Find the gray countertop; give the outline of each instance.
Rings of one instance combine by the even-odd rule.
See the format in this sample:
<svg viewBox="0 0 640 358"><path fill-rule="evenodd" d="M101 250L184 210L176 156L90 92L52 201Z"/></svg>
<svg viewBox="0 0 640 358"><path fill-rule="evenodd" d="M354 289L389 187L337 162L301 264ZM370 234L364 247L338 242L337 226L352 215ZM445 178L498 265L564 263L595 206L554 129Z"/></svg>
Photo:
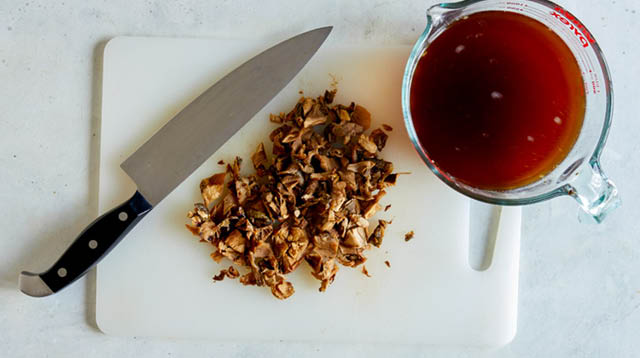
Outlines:
<svg viewBox="0 0 640 358"><path fill-rule="evenodd" d="M331 41L346 43L413 44L425 25L424 11L436 1L309 1L283 0L276 2L208 0L146 1L5 0L0 3L0 214L0 251L4 258L0 263L0 352L7 357L62 357L83 355L87 357L236 356L393 356L466 357L640 357L640 214L633 200L640 197L638 160L640 128L640 44L640 3L636 0L558 0L588 25L608 57L616 93L614 123L602 164L621 191L625 204L602 225L578 223L576 205L567 197L525 208L522 240L518 334L512 344L497 350L411 346L325 345L275 342L271 344L234 343L110 337L100 333L94 325L95 277L93 273L59 294L45 299L31 299L17 291L17 277L20 269L45 270L92 219L97 207L101 53L103 42L116 35L188 36L283 37L329 23L335 26Z"/></svg>

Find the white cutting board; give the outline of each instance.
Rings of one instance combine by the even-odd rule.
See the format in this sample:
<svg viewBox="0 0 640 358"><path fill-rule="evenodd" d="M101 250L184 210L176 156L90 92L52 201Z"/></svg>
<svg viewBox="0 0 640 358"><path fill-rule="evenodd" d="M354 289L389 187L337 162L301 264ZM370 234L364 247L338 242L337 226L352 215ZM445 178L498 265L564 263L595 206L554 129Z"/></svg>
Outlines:
<svg viewBox="0 0 640 358"><path fill-rule="evenodd" d="M273 341L370 342L500 346L512 340L516 330L520 224L520 209L503 209L499 234L491 268L484 272L473 271L468 264L469 201L444 185L423 164L413 148L404 129L400 103L400 90L404 65L410 49L406 47L334 47L325 44L299 75L276 98L148 215L98 267L96 320L101 330L112 335L204 338L222 341ZM394 128L382 156L393 161L397 171L409 171L414 174L400 177L397 187L391 188L381 204L393 203L391 210L379 216L394 219L385 236L382 248L369 251L366 266L372 277L366 277L357 269L341 267L335 281L325 293L318 292L319 282L310 277L306 264L290 276L297 292L285 302L274 299L267 288L245 287L233 279L213 284L211 277L230 263L217 264L208 257L213 247L201 243L184 228L187 211L200 199L198 185L201 179L224 169L215 163L222 159L228 161L238 154L245 159L245 171L249 169L250 155L260 141L268 142L268 132L275 127L268 120L268 114L290 110L300 96L298 90L316 97L334 82L338 83L337 103L358 102L372 113L374 127L386 122ZM274 42L213 39L118 37L107 43L104 58L99 209L103 212L126 199L136 190L133 182L118 168L120 163L185 105L215 81ZM404 234L414 229L414 240L405 243ZM384 260L390 261L391 268L385 267Z"/></svg>

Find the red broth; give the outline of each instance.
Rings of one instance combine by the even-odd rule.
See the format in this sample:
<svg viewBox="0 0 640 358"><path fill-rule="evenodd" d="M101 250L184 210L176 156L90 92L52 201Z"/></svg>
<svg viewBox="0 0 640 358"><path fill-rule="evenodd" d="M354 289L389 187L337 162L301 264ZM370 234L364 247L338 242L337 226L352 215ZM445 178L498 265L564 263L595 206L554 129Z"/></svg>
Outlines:
<svg viewBox="0 0 640 358"><path fill-rule="evenodd" d="M550 172L565 158L575 143L582 126L586 106L585 91L580 68L575 58L563 40L542 23L520 14L497 11L488 11L470 15L453 23L429 45L419 61L413 77L410 95L410 109L419 142L436 167L447 175L476 188L492 190L505 190L524 186L536 181Z"/></svg>

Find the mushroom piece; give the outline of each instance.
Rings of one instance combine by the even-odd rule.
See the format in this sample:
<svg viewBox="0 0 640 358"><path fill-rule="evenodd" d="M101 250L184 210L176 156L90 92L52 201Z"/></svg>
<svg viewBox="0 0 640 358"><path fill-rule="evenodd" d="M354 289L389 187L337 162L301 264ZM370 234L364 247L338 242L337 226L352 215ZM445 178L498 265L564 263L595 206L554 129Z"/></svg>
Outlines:
<svg viewBox="0 0 640 358"><path fill-rule="evenodd" d="M251 157L254 168L256 170L258 175L263 176L266 174L266 169L268 166L268 161L266 153L264 147L263 143L260 143L254 153Z"/></svg>
<svg viewBox="0 0 640 358"><path fill-rule="evenodd" d="M363 107L359 105L356 105L352 114L352 120L356 123L363 127L365 130L369 128L371 124L371 115L366 108Z"/></svg>
<svg viewBox="0 0 640 358"><path fill-rule="evenodd" d="M201 194L203 198L205 207L207 207L222 195L224 188L224 184L226 173L219 173L212 176L201 181L200 186Z"/></svg>
<svg viewBox="0 0 640 358"><path fill-rule="evenodd" d="M380 220L379 219L378 224L370 236L369 235L368 242L370 243L377 247L381 246L387 224L389 224L389 222L384 220Z"/></svg>

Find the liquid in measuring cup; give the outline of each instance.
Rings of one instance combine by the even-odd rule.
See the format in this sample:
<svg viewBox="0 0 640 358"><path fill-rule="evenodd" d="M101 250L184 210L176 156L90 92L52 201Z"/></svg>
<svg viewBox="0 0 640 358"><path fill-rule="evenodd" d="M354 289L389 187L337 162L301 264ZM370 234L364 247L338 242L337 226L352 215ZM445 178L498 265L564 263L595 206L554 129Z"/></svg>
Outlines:
<svg viewBox="0 0 640 358"><path fill-rule="evenodd" d="M506 190L525 186L536 181L553 170L567 155L574 145L581 130L586 106L585 89L580 68L574 56L562 39L542 23L523 15L501 11L486 11L469 15L454 22L429 45L418 62L412 80L410 92L410 108L413 124L420 144L434 164L445 174L476 188L488 190Z"/></svg>

